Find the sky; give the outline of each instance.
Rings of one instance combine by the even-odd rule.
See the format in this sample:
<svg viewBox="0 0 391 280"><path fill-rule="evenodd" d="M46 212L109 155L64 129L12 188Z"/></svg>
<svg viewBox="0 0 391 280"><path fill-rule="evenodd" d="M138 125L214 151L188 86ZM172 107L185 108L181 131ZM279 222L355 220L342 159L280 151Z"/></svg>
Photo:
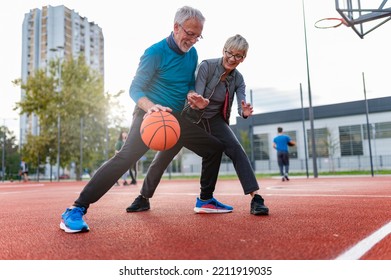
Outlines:
<svg viewBox="0 0 391 280"><path fill-rule="evenodd" d="M131 116L134 104L127 93L141 56L146 48L170 34L173 27L173 20L176 10L185 5L193 6L201 11L206 19L203 32L204 38L195 45L200 59L221 57L223 46L227 38L239 33L246 38L250 46L247 57L237 68L244 76L248 92L248 101L252 101L255 114L270 111L300 108L300 85L302 85L304 106L308 106L308 73L311 89L312 105L316 106L364 99L363 72L365 77L366 98L371 99L390 95L391 71L385 67L391 65L391 21L368 34L362 39L350 28L344 26L330 29L316 29L313 24L318 20L327 17L340 17L335 8L335 0L262 0L258 1L250 0L235 1L231 0L145 0L141 1L125 0L98 1L88 0L42 1L38 0L15 0L3 2L0 12L0 34L2 41L0 48L1 62L0 67L0 120L18 136L19 124L17 119L19 115L13 108L20 98L20 89L14 86L11 81L21 76L21 54L22 24L25 14L32 9L49 5L53 6L64 5L97 24L102 28L105 42L105 91L114 94L121 90L126 91L121 100ZM370 0L375 7L363 6L363 8L376 8L383 0ZM303 4L304 2L306 30L304 26ZM305 29L307 37L307 47L305 43ZM308 72L306 50L308 50Z"/></svg>

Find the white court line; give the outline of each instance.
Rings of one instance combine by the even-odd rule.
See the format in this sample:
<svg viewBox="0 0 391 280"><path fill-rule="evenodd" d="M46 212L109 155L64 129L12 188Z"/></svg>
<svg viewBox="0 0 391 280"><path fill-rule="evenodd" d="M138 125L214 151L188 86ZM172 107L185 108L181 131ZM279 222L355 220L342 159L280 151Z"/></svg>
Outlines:
<svg viewBox="0 0 391 280"><path fill-rule="evenodd" d="M34 193L39 192L39 190L29 190L27 191L16 191L4 192L0 192L0 195L19 194Z"/></svg>
<svg viewBox="0 0 391 280"><path fill-rule="evenodd" d="M388 223L375 232L366 238L362 240L354 246L336 258L336 260L358 260L379 242L391 233L391 222Z"/></svg>
<svg viewBox="0 0 391 280"><path fill-rule="evenodd" d="M268 196L290 197L342 197L363 198L391 198L391 195L353 195L355 194L350 195L336 194L337 195L331 194L263 194L261 195L265 197ZM183 193L175 192L177 193L165 192L160 192L155 194L158 195L180 196L197 196L200 194L198 193ZM219 193L216 195L221 196L243 196L243 193ZM124 195L128 196L130 194L127 192L109 192L106 194L117 195ZM81 193L79 192L74 192L77 193Z"/></svg>
<svg viewBox="0 0 391 280"><path fill-rule="evenodd" d="M37 184L10 184L4 185L0 184L0 189L5 188L12 188L29 187L37 187L46 186L43 184L39 183Z"/></svg>
<svg viewBox="0 0 391 280"><path fill-rule="evenodd" d="M369 195L364 194L358 195L352 194L350 195L338 194L296 194L261 194L264 196L278 196L297 197L351 197L370 198L391 198L391 195Z"/></svg>

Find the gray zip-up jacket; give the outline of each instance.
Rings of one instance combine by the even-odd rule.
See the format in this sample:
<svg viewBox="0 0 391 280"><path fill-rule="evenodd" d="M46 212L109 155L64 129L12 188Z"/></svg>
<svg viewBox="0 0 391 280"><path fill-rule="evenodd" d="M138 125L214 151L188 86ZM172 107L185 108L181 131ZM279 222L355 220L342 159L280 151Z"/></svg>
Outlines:
<svg viewBox="0 0 391 280"><path fill-rule="evenodd" d="M206 98L210 98L214 93L216 87L219 83L222 75L224 74L225 70L222 64L222 58L215 58L202 61L199 65L197 69L197 74L195 86L195 90L198 94L202 94ZM241 73L235 68L226 78L226 82L228 87L229 93L229 100L227 116L227 120L229 120L232 105L235 93L236 97L238 106L238 114L243 117L242 112L241 102L242 100L246 101L245 88L245 84L244 79ZM208 106L204 110L208 111Z"/></svg>

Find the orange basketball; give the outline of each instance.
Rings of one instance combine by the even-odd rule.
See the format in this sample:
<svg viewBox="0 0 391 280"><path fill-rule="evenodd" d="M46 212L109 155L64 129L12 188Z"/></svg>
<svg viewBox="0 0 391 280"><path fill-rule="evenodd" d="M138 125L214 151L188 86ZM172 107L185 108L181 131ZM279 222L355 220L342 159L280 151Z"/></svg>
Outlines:
<svg viewBox="0 0 391 280"><path fill-rule="evenodd" d="M143 121L141 125L140 130L141 137L143 141L149 148L154 150L161 151L167 150L173 147L177 142L180 136L180 126L175 116L168 112L161 111L157 112L154 112L147 116Z"/></svg>

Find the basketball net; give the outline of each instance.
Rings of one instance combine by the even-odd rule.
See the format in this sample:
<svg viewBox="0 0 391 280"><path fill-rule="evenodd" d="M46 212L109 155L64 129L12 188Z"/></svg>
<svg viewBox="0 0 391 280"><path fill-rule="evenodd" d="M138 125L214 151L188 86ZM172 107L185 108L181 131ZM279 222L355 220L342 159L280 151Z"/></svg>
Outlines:
<svg viewBox="0 0 391 280"><path fill-rule="evenodd" d="M348 26L348 23L342 18L324 18L315 22L314 26L317 28L322 29L334 28L338 27L342 25Z"/></svg>

